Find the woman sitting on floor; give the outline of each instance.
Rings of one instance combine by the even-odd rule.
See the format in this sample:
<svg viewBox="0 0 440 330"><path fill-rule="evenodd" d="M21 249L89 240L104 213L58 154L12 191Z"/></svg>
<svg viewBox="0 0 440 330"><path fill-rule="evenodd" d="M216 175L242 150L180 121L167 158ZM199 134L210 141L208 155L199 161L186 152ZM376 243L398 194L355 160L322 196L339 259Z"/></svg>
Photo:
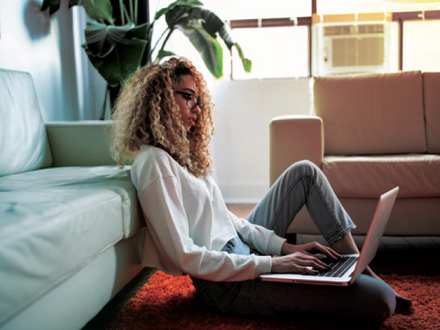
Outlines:
<svg viewBox="0 0 440 330"><path fill-rule="evenodd" d="M114 156L121 165L127 160L132 160L131 176L147 223L142 265L157 268L174 275L189 274L196 288L197 295L207 304L225 312L246 315L256 314L293 317L300 315L346 318L379 324L394 313L396 305L410 305L412 301L397 294L368 268L367 275L361 275L352 286L344 288L325 286L283 284L260 281L259 276L266 273L289 273L313 274L328 267L316 254L322 254L337 260L342 253L359 253L350 232L355 226L335 195L327 180L318 167L307 161L297 162L287 169L246 219L238 218L228 210L218 188L211 175L212 167L209 151L209 144L214 131L211 99L202 76L191 63L182 59L173 58L161 64L153 64L142 68L127 82L118 100L114 114L113 141ZM330 247L315 242L298 245L289 244L283 237L293 218L305 203L315 223Z"/></svg>

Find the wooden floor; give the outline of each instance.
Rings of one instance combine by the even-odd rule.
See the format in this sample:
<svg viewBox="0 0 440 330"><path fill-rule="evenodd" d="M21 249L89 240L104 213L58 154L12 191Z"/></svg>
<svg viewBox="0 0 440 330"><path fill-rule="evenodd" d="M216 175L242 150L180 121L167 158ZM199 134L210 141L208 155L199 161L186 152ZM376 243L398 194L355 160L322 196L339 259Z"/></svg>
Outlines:
<svg viewBox="0 0 440 330"><path fill-rule="evenodd" d="M242 218L246 218L246 217L252 210L255 206L255 204L227 204L228 207L231 212L232 212L237 216Z"/></svg>
<svg viewBox="0 0 440 330"><path fill-rule="evenodd" d="M383 237L378 251L375 258L370 266L378 273L383 274L412 274L417 275L440 276L440 237ZM228 204L228 208L235 214L240 217L246 217L256 205L248 204ZM325 241L319 235L297 235L297 244L301 244L312 241L317 241L325 245ZM365 236L355 236L354 238L359 248L361 248L364 241Z"/></svg>

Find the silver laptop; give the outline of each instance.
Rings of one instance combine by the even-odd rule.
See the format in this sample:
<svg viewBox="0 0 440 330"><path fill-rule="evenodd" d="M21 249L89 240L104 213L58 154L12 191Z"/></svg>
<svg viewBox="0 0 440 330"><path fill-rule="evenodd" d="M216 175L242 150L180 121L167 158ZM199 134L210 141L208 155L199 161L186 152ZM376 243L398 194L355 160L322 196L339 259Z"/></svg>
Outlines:
<svg viewBox="0 0 440 330"><path fill-rule="evenodd" d="M334 262L330 263L330 270L313 275L291 274L264 274L259 277L264 281L295 283L322 285L347 286L351 285L364 270L374 258L378 248L398 193L400 187L395 188L381 195L372 221L360 254L353 254L343 255L343 258L337 263Z"/></svg>

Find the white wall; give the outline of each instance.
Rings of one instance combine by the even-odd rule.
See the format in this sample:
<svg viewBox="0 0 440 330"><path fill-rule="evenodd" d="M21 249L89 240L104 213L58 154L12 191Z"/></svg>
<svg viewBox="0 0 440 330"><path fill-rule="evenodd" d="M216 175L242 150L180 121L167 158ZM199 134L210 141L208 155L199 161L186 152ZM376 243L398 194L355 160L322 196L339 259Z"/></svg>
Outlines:
<svg viewBox="0 0 440 330"><path fill-rule="evenodd" d="M260 80L238 81L209 81L209 86L217 109L216 120L216 134L213 139L214 175L226 201L232 203L254 203L261 199L269 187L269 123L272 118L280 115L293 114L309 114L311 104L309 88L309 79L305 78L299 79Z"/></svg>
<svg viewBox="0 0 440 330"><path fill-rule="evenodd" d="M79 50L80 42L74 43L73 17L73 11L67 8L68 0L61 1L61 9L51 18L40 10L42 0L0 0L0 68L29 72L33 77L44 121L94 119L99 118L100 109L96 110L97 106L93 103L95 98L102 102L105 89L105 83L97 78L93 71L86 81L96 85L101 84L91 99L82 92L90 86L83 86L82 81L77 76L78 59L74 59L76 53L85 51Z"/></svg>

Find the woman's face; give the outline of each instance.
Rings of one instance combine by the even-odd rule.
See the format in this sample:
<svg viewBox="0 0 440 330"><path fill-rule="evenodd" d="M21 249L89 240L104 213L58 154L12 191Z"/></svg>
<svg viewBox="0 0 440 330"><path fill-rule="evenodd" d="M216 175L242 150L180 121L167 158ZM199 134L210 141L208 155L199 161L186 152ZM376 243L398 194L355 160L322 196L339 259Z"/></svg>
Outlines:
<svg viewBox="0 0 440 330"><path fill-rule="evenodd" d="M180 82L174 85L175 95L175 100L179 108L182 119L183 124L187 132L194 126L201 112L201 108L199 102L197 94L198 94L196 83L192 76L188 75L180 76Z"/></svg>

